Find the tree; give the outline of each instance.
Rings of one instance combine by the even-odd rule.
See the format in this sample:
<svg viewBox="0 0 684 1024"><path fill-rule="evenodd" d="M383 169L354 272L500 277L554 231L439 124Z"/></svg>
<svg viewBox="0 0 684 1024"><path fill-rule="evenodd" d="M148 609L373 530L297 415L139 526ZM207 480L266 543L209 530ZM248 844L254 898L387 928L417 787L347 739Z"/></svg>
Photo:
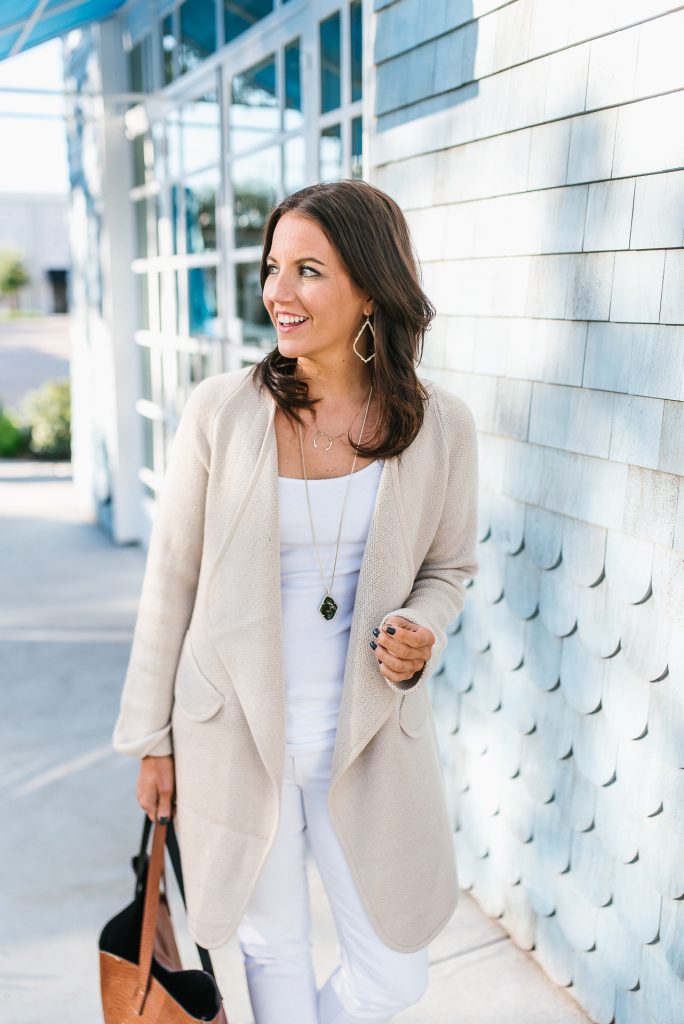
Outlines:
<svg viewBox="0 0 684 1024"><path fill-rule="evenodd" d="M12 308L15 313L18 308L18 292L30 282L30 278L24 266L22 254L16 251L6 250L0 253L0 294L9 297Z"/></svg>

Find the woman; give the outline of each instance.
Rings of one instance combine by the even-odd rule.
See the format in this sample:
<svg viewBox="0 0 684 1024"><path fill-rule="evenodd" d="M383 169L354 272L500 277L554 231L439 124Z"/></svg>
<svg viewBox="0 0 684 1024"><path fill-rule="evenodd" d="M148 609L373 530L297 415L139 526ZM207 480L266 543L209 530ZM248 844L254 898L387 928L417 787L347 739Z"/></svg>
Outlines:
<svg viewBox="0 0 684 1024"><path fill-rule="evenodd" d="M256 1024L351 1024L358 1021L384 1022L420 999L427 985L427 945L447 923L457 904L458 886L444 780L426 683L446 643L446 628L464 608L465 580L476 574L477 447L474 420L466 403L443 387L417 378L414 365L434 311L421 288L407 224L394 200L361 180L308 186L279 203L266 224L261 269L263 300L277 332L277 346L256 366L216 375L195 386L178 426L150 541L138 616L114 739L116 750L142 758L136 796L149 817L175 815L185 877L190 932L198 943L214 949L238 934ZM305 852L306 835L328 894L339 938L340 963L318 992L311 963Z"/></svg>

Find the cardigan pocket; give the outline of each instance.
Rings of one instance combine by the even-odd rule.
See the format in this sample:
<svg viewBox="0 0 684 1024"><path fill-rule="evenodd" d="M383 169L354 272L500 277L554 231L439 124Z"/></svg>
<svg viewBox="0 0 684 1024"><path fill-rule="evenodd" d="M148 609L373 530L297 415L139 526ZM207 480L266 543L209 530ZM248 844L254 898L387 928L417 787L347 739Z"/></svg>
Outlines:
<svg viewBox="0 0 684 1024"><path fill-rule="evenodd" d="M192 649L189 631L187 631L183 643L176 673L174 696L184 714L193 721L204 722L215 716L224 704L225 697L209 680L200 669Z"/></svg>
<svg viewBox="0 0 684 1024"><path fill-rule="evenodd" d="M429 705L429 697L427 688L423 685L414 691L410 689L402 696L399 709L399 723L402 730L411 737L419 737L423 732L428 719Z"/></svg>

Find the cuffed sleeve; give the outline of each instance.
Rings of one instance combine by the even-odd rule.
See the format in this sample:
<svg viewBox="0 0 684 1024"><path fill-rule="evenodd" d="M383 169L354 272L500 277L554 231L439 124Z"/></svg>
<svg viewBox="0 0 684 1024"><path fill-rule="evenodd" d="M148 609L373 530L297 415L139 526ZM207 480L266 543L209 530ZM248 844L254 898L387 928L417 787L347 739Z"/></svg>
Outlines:
<svg viewBox="0 0 684 1024"><path fill-rule="evenodd" d="M172 753L171 718L175 677L183 639L189 624L194 606L202 552L205 503L210 457L208 418L209 378L196 385L185 406L173 438L169 460L154 515L131 651L112 740L116 752L139 757Z"/></svg>
<svg viewBox="0 0 684 1024"><path fill-rule="evenodd" d="M471 410L462 399L442 390L438 397L438 406L446 445L448 478L444 503L437 530L415 579L412 590L403 607L388 612L382 619L382 628L390 617L396 615L432 630L436 638L430 659L411 678L397 683L384 679L388 686L399 692L419 688L430 678L447 643L446 628L460 615L465 603L465 582L479 571L477 552L477 517L479 474L476 425Z"/></svg>

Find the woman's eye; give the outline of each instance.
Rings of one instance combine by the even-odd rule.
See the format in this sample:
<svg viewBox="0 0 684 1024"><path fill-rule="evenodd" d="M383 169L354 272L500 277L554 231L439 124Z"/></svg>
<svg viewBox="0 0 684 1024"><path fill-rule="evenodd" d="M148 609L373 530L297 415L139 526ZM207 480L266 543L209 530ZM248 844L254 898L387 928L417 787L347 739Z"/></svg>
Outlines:
<svg viewBox="0 0 684 1024"><path fill-rule="evenodd" d="M300 271L310 271L313 276L318 276L318 272L311 267L307 265L303 265L300 267ZM272 270L277 270L276 264L267 264L267 274L270 275ZM309 276L308 274L304 276Z"/></svg>

